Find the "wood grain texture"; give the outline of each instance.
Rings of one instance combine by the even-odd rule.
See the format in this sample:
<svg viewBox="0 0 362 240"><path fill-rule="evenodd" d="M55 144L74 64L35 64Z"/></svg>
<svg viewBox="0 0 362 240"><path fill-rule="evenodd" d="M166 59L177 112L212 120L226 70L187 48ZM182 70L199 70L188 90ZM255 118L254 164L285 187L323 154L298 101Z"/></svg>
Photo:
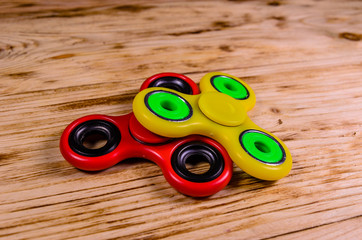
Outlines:
<svg viewBox="0 0 362 240"><path fill-rule="evenodd" d="M147 0L126 1L96 0L60 1L0 1L0 192L0 239L269 239L361 239L362 223L362 1L314 0L234 1L185 1ZM145 160L126 160L107 170L95 173L81 172L63 160L58 147L60 135L65 127L76 118L93 113L120 115L130 112L133 98L144 80L153 74L167 71L182 73L198 82L206 72L221 71L238 76L247 82L255 91L258 102L249 115L257 124L279 136L288 146L293 156L294 166L289 176L276 182L260 181L249 176L236 167L230 184L222 191L208 198L196 199L182 195L169 186L158 167Z"/></svg>

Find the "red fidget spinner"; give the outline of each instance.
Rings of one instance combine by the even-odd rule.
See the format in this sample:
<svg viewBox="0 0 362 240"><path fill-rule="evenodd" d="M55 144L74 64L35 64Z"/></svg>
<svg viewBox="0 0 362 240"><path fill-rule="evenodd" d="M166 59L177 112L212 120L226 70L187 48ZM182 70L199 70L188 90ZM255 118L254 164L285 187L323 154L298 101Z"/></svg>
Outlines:
<svg viewBox="0 0 362 240"><path fill-rule="evenodd" d="M142 158L150 160L156 163L161 169L167 181L177 190L186 195L197 197L202 197L212 195L224 188L231 179L233 166L230 158L225 149L217 142L209 138L197 135L193 135L177 139L162 137L149 131L138 122L132 113L121 116L91 115L80 118L71 123L64 131L61 137L60 144L60 149L63 156L67 161L77 168L88 171L94 171L106 169L125 159L132 158ZM198 94L199 90L196 84L190 79L184 75L173 73L161 73L148 78L142 85L140 90L151 87L164 87L176 90L183 93L190 94ZM187 163L196 159L209 163L209 169L205 172L201 174L197 174L190 171L186 166ZM102 135L106 140L105 145L95 149L86 147L84 143L85 139L92 135Z"/></svg>

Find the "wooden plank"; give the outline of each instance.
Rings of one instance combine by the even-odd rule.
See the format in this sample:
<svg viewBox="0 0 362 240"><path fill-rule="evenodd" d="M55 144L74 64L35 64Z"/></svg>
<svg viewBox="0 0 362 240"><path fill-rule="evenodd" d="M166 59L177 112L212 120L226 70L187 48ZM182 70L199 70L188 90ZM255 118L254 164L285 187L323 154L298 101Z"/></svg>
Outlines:
<svg viewBox="0 0 362 240"><path fill-rule="evenodd" d="M362 225L362 93L362 5L360 1L186 1L111 1L1 1L0 6L0 130L0 239L113 239L306 239L360 239ZM59 151L59 138L65 127L76 118L93 113L121 115L131 111L133 98L144 80L151 75L168 71L182 73L198 82L203 75L212 71L221 71L241 77L254 89L258 102L249 115L255 123L279 136L287 145L292 153L294 164L289 176L276 182L266 182L250 177L235 166L232 180L225 189L208 198L197 199L181 195L167 183L158 167L146 160L126 160L102 172L88 173L77 170L64 160Z"/></svg>

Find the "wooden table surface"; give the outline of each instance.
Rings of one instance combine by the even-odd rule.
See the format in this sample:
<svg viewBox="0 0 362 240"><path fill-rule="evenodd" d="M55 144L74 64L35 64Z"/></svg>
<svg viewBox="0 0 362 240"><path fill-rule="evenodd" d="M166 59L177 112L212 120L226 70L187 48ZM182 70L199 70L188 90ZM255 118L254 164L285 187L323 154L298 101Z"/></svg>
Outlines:
<svg viewBox="0 0 362 240"><path fill-rule="evenodd" d="M267 239L362 239L362 1L277 0L265 1L177 1L156 0L118 1L105 0L53 1L0 1L0 178L0 238L6 239ZM154 74L169 71L184 74L198 82L203 75L212 71L222 71L244 79L256 92L257 104L248 114L254 122L278 136L286 143L293 157L293 169L287 177L275 182L267 182L250 177L235 166L232 180L223 190L208 198L194 198L182 195L167 183L158 166L149 161L136 159L122 162L104 171L91 173L78 170L63 159L58 146L61 133L70 122L82 116L97 113L111 115L122 115L131 111L133 98L144 80Z"/></svg>

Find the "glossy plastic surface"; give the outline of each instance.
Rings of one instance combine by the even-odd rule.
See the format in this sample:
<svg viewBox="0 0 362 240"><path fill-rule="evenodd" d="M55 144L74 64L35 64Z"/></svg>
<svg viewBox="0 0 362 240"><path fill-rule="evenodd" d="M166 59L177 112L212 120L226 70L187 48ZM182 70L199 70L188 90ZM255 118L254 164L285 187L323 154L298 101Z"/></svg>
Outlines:
<svg viewBox="0 0 362 240"><path fill-rule="evenodd" d="M161 169L167 181L177 190L186 195L197 197L203 197L212 195L224 188L231 179L233 166L230 158L225 149L217 142L209 138L195 135L177 139L173 139L157 135L144 128L137 120L132 113L121 116L91 115L80 118L71 123L64 131L61 137L60 144L60 149L62 154L67 161L77 168L88 171L96 171L105 169L111 167L116 164L125 159L132 158L142 158L150 160L156 163ZM181 88L182 91L194 93L200 93L197 85L191 80L183 75L172 73L161 73L147 79L140 89L145 88L155 83L164 85L170 87L174 86L175 81L171 79L177 78L175 88ZM205 173L198 174L190 172L186 166L187 161L191 160L196 158L200 158L209 163L210 167ZM86 136L97 135L103 136L106 140L105 145L95 149L91 149L84 146L84 141ZM158 81L160 77L162 81ZM171 80L171 83L166 81Z"/></svg>
<svg viewBox="0 0 362 240"><path fill-rule="evenodd" d="M201 136L194 135L179 139L169 139L156 136L151 138L152 143L146 143L135 138L130 132L137 132L138 135L143 131L145 135L153 135L148 130L142 129L142 125L135 123L136 119L132 113L126 115L114 117L102 115L91 115L76 120L67 127L62 135L60 143L60 150L65 159L74 166L82 170L93 171L102 170L110 167L125 159L132 158L142 158L150 160L156 163L161 169L167 181L177 190L186 195L197 197L202 197L211 195L223 189L228 183L232 175L232 162L226 151L222 146L212 139ZM183 145L187 143L201 143L209 145L218 151L221 155L223 159L221 172L213 179L207 182L203 182L201 174L201 180L195 181L186 180L185 177L179 175L172 166L171 160L174 153ZM78 125L96 120L107 121L115 125L119 130L121 134L121 138L119 143L115 149L108 153L98 156L86 156L75 152L69 144L69 139L72 132ZM130 122L134 122L132 126L137 126L138 130L130 129ZM192 176L197 174L188 173ZM157 140L155 145L155 137Z"/></svg>
<svg viewBox="0 0 362 240"><path fill-rule="evenodd" d="M289 151L284 143L274 135L258 126L247 116L247 112L255 106L255 95L253 91L245 82L234 76L219 72L213 72L205 75L200 82L201 94L195 95L189 95L165 88L149 88L142 91L136 95L133 104L134 113L137 119L144 127L157 134L167 137L182 137L194 134L204 135L214 139L225 147L233 161L243 170L252 176L266 180L277 180L287 175L291 169L292 165L292 159ZM151 96L160 92L169 92L185 100L192 107L192 115L182 120L178 120L162 117L156 114L148 107L147 96ZM167 110L173 111L172 107ZM160 105L167 105L167 102ZM253 141L253 137L258 138Z"/></svg>

